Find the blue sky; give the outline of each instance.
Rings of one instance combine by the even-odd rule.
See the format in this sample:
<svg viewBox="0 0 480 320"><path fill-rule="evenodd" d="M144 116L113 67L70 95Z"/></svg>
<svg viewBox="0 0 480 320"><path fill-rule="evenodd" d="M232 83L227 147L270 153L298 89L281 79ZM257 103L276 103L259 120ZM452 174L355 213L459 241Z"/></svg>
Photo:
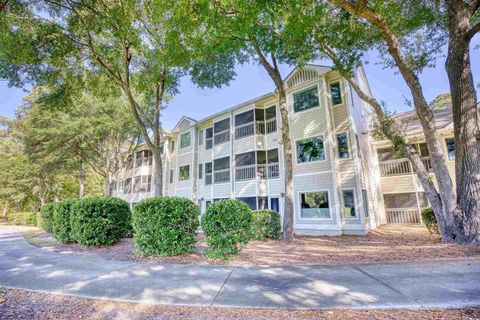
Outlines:
<svg viewBox="0 0 480 320"><path fill-rule="evenodd" d="M164 112L162 120L164 127L172 128L183 114L198 120L227 108L274 90L274 86L270 79L261 66L253 65L245 65L237 67L237 77L230 84L219 89L199 89L186 78L182 80L179 94L173 98ZM365 58L370 62L364 66L373 94L377 99L385 102L391 111L404 111L410 109L405 103L405 98L411 99L411 95L402 77L394 72L397 70L383 69L383 66L377 64L378 56L376 52L372 51ZM445 70L445 57L437 60L436 68L425 69L420 78L426 98L430 100L440 93L449 92L448 80ZM8 88L6 81L0 80L0 115L13 117L16 108L22 104L22 100L26 93L22 89ZM480 83L480 50L471 50L473 75L476 86ZM286 76L294 68L289 66L282 66L283 75ZM472 42L472 49L476 46L480 46L480 37L476 36ZM321 64L329 64L328 61L320 61Z"/></svg>

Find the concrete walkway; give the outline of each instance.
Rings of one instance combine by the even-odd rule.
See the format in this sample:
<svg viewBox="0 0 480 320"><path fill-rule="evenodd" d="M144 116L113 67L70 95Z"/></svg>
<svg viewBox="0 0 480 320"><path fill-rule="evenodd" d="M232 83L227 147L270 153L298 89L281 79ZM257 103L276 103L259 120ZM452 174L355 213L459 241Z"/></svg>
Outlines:
<svg viewBox="0 0 480 320"><path fill-rule="evenodd" d="M0 286L13 287L74 296L154 304L202 306L301 309L342 308L364 309L369 308L454 308L480 305L480 258L441 260L385 264L318 266L237 267L223 266L175 265L160 265L104 260L69 254L53 253L29 245L19 233L11 228L0 225Z"/></svg>

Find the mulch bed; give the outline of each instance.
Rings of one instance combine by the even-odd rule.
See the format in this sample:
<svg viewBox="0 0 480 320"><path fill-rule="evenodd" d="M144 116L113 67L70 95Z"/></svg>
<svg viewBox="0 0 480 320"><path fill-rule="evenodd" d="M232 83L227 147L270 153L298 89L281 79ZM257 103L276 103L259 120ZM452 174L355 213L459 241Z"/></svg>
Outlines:
<svg viewBox="0 0 480 320"><path fill-rule="evenodd" d="M60 244L44 232L37 228L27 227L18 228L29 242L36 246L53 251L69 253L80 253L85 255L115 260L164 263L200 264L253 265L285 265L290 264L299 265L322 264L359 264L377 262L386 262L416 260L424 260L440 258L454 258L480 256L480 246L467 246L456 244L442 244L438 236L430 235L424 227L413 225L384 225L372 231L365 236L347 236L317 237L297 236L295 241L289 243L282 241L253 241L244 246L240 253L228 260L211 260L203 257L202 253L207 247L203 235L199 233L199 239L195 253L170 257L143 257L135 253L135 248L132 239L123 239L118 243L112 246L85 247L77 244Z"/></svg>
<svg viewBox="0 0 480 320"><path fill-rule="evenodd" d="M158 306L139 304L87 299L34 292L25 290L0 287L0 319L54 319L58 320L89 319L201 319L209 320L214 319L327 319L356 319L360 320L377 319L480 319L480 308L473 308L438 310L342 310L300 311L287 311L260 309L247 309L200 307Z"/></svg>

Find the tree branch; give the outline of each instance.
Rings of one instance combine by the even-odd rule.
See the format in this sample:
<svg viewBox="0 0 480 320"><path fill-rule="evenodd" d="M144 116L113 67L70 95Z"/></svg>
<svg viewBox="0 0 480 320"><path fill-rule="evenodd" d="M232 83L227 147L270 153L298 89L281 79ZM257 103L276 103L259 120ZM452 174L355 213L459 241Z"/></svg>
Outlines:
<svg viewBox="0 0 480 320"><path fill-rule="evenodd" d="M467 40L468 40L472 39L475 35L476 33L480 32L480 22L479 22L473 26L467 31L465 35Z"/></svg>

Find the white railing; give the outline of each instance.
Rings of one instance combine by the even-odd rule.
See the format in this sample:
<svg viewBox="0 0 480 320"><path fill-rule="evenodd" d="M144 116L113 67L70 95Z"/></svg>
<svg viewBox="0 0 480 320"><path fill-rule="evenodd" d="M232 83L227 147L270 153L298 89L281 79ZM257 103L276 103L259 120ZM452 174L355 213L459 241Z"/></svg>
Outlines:
<svg viewBox="0 0 480 320"><path fill-rule="evenodd" d="M214 183L230 182L230 169L223 169L225 170L221 170L214 172Z"/></svg>
<svg viewBox="0 0 480 320"><path fill-rule="evenodd" d="M266 134L273 133L271 132L276 132L277 128L277 125L276 118L272 118L274 119L267 120L266 123Z"/></svg>
<svg viewBox="0 0 480 320"><path fill-rule="evenodd" d="M387 210L386 208L387 222L390 223L410 223L419 224L421 223L420 212L418 208L388 208Z"/></svg>
<svg viewBox="0 0 480 320"><path fill-rule="evenodd" d="M244 137L249 136L254 134L254 123L252 122L250 123L244 124L236 127L235 130L235 139L239 139Z"/></svg>
<svg viewBox="0 0 480 320"><path fill-rule="evenodd" d="M255 177L256 169L256 165L248 165L250 166L245 166L237 168L236 171L236 176L235 176L237 181L254 179Z"/></svg>
<svg viewBox="0 0 480 320"><path fill-rule="evenodd" d="M214 143L215 145L220 144L226 142L230 140L230 130L228 129L223 131L222 131L218 133L215 133L214 138Z"/></svg>
<svg viewBox="0 0 480 320"><path fill-rule="evenodd" d="M265 133L265 122L263 121L257 121L256 124L256 134L259 135L264 135Z"/></svg>
<svg viewBox="0 0 480 320"><path fill-rule="evenodd" d="M412 172L409 159L405 159L403 160L395 160L380 162L380 168L381 176L386 176L401 175L413 173Z"/></svg>
<svg viewBox="0 0 480 320"><path fill-rule="evenodd" d="M268 178L270 179L274 178L278 178L279 176L279 165L278 163L274 163L272 164L268 164Z"/></svg>

